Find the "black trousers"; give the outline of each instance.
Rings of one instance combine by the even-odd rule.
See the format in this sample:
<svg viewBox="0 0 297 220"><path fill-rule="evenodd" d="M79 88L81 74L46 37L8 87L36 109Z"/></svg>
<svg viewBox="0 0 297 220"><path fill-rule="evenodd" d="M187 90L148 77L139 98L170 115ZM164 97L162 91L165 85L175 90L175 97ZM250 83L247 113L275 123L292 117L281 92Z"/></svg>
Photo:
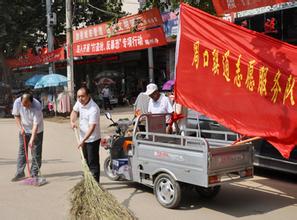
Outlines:
<svg viewBox="0 0 297 220"><path fill-rule="evenodd" d="M112 106L110 102L110 98L108 97L103 97L104 105L105 110L107 110L108 107L110 110L112 110Z"/></svg>
<svg viewBox="0 0 297 220"><path fill-rule="evenodd" d="M100 139L94 142L86 143L85 142L85 146L83 148L83 153L86 160L89 168L96 181L99 182L100 172L100 166L99 155L99 151Z"/></svg>

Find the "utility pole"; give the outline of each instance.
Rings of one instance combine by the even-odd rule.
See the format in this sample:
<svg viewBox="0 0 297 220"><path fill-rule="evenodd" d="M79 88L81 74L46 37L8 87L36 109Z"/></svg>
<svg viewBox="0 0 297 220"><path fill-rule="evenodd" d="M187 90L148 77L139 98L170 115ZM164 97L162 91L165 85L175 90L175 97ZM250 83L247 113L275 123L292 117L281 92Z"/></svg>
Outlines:
<svg viewBox="0 0 297 220"><path fill-rule="evenodd" d="M53 26L54 26L56 22L56 18L52 12L51 8L52 0L46 0L46 8L47 26L47 38L48 48L48 52L52 52L54 49L54 43L53 30ZM51 75L54 71L55 73L55 65L54 63L50 63L49 66L49 72Z"/></svg>
<svg viewBox="0 0 297 220"><path fill-rule="evenodd" d="M70 97L71 103L72 106L74 103L74 84L73 57L73 40L72 21L72 0L66 0L66 36L67 56L67 70L68 88L68 92Z"/></svg>
<svg viewBox="0 0 297 220"><path fill-rule="evenodd" d="M149 81L150 83L154 83L154 67L153 52L153 48L148 48L148 59L149 75Z"/></svg>

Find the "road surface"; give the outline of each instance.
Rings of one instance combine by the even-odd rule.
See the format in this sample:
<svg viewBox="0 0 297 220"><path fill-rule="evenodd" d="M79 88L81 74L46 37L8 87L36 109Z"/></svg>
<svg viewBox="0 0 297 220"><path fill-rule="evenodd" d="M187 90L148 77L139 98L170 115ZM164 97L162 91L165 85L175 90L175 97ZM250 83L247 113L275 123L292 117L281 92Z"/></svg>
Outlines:
<svg viewBox="0 0 297 220"><path fill-rule="evenodd" d="M218 196L212 201L201 200L197 194L190 191L185 194L180 209L172 210L162 208L154 197L152 189L135 183L119 182L112 182L104 176L101 165L101 180L102 186L109 190L119 201L130 209L140 220L188 219L205 219L209 220L213 219L228 220L240 218L245 219L293 220L297 219L297 177L263 170L258 171L252 180L225 185ZM16 167L16 158L18 146L17 137L17 130L13 119L0 119L0 187L0 220L12 219L33 220L37 219L50 220L68 219L70 189L81 179L81 164L73 132L68 123L58 123L46 121L45 126L42 173L50 183L41 187L32 187L10 182L15 173ZM112 132L106 128L110 122L101 115L101 123L103 135ZM114 119L129 116L129 112L119 111L114 114ZM107 155L105 150L101 148L101 164Z"/></svg>

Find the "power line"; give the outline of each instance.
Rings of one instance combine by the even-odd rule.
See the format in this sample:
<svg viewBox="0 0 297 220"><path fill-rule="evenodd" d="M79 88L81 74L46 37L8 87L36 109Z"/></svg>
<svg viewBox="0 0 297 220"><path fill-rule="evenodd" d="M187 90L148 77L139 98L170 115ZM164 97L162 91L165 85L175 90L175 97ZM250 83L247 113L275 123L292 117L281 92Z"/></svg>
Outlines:
<svg viewBox="0 0 297 220"><path fill-rule="evenodd" d="M90 7L95 9L103 13L118 17L118 14L104 10L94 6L89 3L88 2L88 6L90 6Z"/></svg>

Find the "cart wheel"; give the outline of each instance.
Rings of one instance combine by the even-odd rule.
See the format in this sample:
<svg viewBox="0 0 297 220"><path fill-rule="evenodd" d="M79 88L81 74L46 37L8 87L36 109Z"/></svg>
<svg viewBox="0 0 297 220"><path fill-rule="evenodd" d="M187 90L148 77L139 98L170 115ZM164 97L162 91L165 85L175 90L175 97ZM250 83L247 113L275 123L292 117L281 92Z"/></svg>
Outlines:
<svg viewBox="0 0 297 220"><path fill-rule="evenodd" d="M116 174L115 175L111 167L112 166L111 161L111 157L109 156L105 159L104 164L104 172L107 177L111 180L115 181L119 180L120 176Z"/></svg>
<svg viewBox="0 0 297 220"><path fill-rule="evenodd" d="M181 191L179 183L172 178L171 176L165 173L161 173L163 174L158 175L154 183L154 193L159 203L163 206L167 208L175 208L179 205L181 198Z"/></svg>
<svg viewBox="0 0 297 220"><path fill-rule="evenodd" d="M221 186L217 186L206 188L202 187L198 187L197 185L196 190L201 197L207 199L211 199L215 197L220 192Z"/></svg>

